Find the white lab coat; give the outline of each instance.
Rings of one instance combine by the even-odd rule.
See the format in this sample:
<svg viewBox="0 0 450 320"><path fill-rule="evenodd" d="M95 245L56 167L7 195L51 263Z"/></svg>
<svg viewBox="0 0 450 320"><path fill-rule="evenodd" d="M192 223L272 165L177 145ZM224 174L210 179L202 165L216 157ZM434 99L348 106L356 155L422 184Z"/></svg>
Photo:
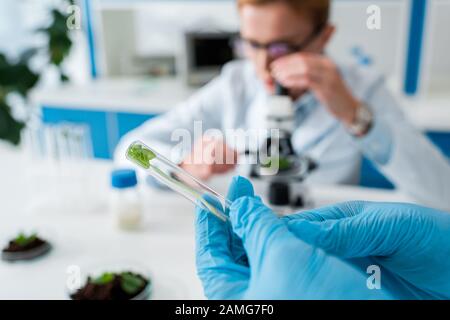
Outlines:
<svg viewBox="0 0 450 320"><path fill-rule="evenodd" d="M418 202L432 207L450 210L450 165L447 159L415 128L406 120L396 101L386 88L384 78L366 67L348 66L339 68L343 77L355 96L371 108L375 116L374 126L367 136L360 138L353 137L346 130L317 100L312 94L308 93L296 101L296 129L293 135L293 146L297 153L307 154L318 162L320 168L307 179L306 183L339 184L358 184L362 155L372 160L383 174L399 189L412 197ZM264 104L267 95L261 83L257 78L252 64L247 61L236 61L225 66L220 76L201 89L187 101L175 107L167 113L149 121L126 135L120 142L115 154L116 161L126 164L124 156L127 147L133 140L140 140L153 147L159 152L177 162L181 161L187 151L172 148L177 142L172 141L172 133L179 128L187 129L193 134L195 120L202 120L202 130L215 128L224 131L228 129L256 129L265 127Z"/></svg>

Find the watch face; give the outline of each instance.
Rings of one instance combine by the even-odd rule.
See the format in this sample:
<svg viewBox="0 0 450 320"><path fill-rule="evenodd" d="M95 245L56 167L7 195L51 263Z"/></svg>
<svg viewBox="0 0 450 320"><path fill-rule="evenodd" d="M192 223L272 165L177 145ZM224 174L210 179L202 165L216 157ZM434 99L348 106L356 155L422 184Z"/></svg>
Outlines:
<svg viewBox="0 0 450 320"><path fill-rule="evenodd" d="M364 104L361 104L357 111L356 118L354 124L349 127L349 130L353 135L358 136L365 135L370 129L372 125L373 119L373 115L369 108Z"/></svg>

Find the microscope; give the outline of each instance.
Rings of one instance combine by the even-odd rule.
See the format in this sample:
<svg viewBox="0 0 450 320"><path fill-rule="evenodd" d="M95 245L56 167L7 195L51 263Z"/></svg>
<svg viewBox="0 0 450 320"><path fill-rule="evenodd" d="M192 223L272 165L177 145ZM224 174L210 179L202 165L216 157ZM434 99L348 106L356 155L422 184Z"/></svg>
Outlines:
<svg viewBox="0 0 450 320"><path fill-rule="evenodd" d="M306 188L302 182L306 179L308 175L316 169L317 165L313 160L306 156L296 154L292 142L292 135L295 129L295 112L293 102L289 94L288 90L277 83L275 94L269 97L267 104L266 125L268 135L257 152L256 159L250 167L250 178L261 180L267 183L267 197L270 205L274 210L283 214L285 210L296 209L300 209L310 205Z"/></svg>

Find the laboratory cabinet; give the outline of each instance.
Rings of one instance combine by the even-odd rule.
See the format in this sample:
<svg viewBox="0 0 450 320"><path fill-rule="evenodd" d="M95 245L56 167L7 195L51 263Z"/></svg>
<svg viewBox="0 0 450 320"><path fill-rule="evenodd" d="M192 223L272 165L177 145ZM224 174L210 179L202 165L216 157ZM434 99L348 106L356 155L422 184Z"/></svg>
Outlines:
<svg viewBox="0 0 450 320"><path fill-rule="evenodd" d="M121 137L130 131L136 128L143 123L156 115L154 114L146 114L106 111L87 109L73 109L61 108L50 106L42 106L42 120L44 125L73 124L81 124L88 127L93 156L99 159L112 159L115 148Z"/></svg>

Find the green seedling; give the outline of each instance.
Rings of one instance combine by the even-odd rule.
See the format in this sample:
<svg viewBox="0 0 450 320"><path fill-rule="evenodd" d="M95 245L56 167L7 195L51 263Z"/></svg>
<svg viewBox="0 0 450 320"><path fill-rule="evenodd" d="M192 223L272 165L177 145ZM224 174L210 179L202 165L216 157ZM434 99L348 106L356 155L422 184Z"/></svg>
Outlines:
<svg viewBox="0 0 450 320"><path fill-rule="evenodd" d="M94 284L99 285L105 285L112 282L115 278L115 274L114 273L106 272L96 278L95 278L90 281Z"/></svg>
<svg viewBox="0 0 450 320"><path fill-rule="evenodd" d="M142 278L136 275L129 272L125 272L121 273L121 287L124 291L130 295L133 295L138 293L145 285L145 280Z"/></svg>
<svg viewBox="0 0 450 320"><path fill-rule="evenodd" d="M133 295L139 292L145 286L146 282L143 278L130 272L123 272L119 274L108 272L106 272L96 278L90 280L90 282L96 285L106 285L113 282L117 278L115 277L120 277L120 283L121 287L124 291L130 295Z"/></svg>
<svg viewBox="0 0 450 320"><path fill-rule="evenodd" d="M137 144L133 144L128 150L127 153L128 157L133 160L139 165L146 169L149 169L151 165L150 166L150 161L155 158L156 158L156 156L152 151L145 148L141 145Z"/></svg>
<svg viewBox="0 0 450 320"><path fill-rule="evenodd" d="M23 247L31 243L37 239L37 235L36 234L32 234L29 236L25 235L24 233L20 233L14 240L14 242L18 245Z"/></svg>

